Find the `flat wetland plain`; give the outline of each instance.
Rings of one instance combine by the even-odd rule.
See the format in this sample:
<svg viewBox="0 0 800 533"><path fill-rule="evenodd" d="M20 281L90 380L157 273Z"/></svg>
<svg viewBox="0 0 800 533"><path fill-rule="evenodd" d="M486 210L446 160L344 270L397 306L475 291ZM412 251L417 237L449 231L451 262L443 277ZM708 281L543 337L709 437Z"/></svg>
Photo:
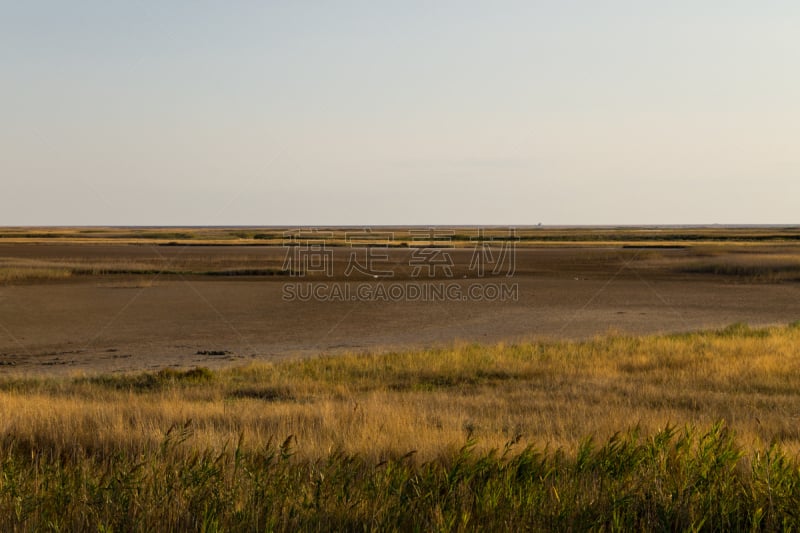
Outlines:
<svg viewBox="0 0 800 533"><path fill-rule="evenodd" d="M140 228L7 228L0 230L0 520L3 529L203 530L388 529L779 529L800 524L800 228L517 228L391 228L356 228ZM451 291L443 299L398 298L409 286L443 286ZM368 297L331 298L331 292L360 286ZM503 302L486 287L514 287ZM476 268L479 258L491 259L483 273ZM354 254L364 268L351 270ZM428 271L431 257L443 261Z"/></svg>
<svg viewBox="0 0 800 533"><path fill-rule="evenodd" d="M455 341L488 343L556 339L585 339L612 331L633 334L680 332L722 327L739 321L755 325L783 324L800 317L800 230L772 228L744 229L559 229L533 228L517 230L513 277L505 267L495 276L489 269L480 277L471 266L478 242L486 244L497 259L500 249L509 231L486 229L481 242L475 228L436 228L433 242L424 240L427 229L373 228L373 237L385 259L371 263L374 270L390 271L393 277L376 279L355 271L345 276L352 253L364 254L366 239L345 239L360 229L320 229L296 240L324 237L331 270L310 271L298 278L287 264L286 228L186 229L61 229L30 228L0 230L0 366L20 372L70 375L75 372L107 372L203 366L214 368L240 363L338 353L446 347ZM458 285L464 294L474 285L517 287L514 297L503 300L480 297L419 299L382 297L378 289L411 284L422 286ZM365 285L372 289L367 298L285 299L288 284L299 297L311 286L329 288ZM426 267L413 278L416 248L433 244L452 259L451 271L436 267L430 279Z"/></svg>

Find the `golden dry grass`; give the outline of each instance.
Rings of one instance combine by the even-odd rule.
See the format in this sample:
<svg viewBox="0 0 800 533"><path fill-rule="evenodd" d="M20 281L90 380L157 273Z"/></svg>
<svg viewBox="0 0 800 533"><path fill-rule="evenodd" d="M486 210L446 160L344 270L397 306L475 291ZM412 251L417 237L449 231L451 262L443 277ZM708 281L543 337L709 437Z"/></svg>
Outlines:
<svg viewBox="0 0 800 533"><path fill-rule="evenodd" d="M280 262L267 262L256 258L231 255L222 257L210 257L206 256L177 258L159 257L146 260L136 260L128 258L101 257L58 259L35 259L8 257L0 258L0 284L8 284L83 277L132 276L140 276L134 283L137 286L151 286L159 276L175 275L231 276L240 275L262 276L283 274ZM130 286L130 281L125 281L126 286Z"/></svg>
<svg viewBox="0 0 800 533"><path fill-rule="evenodd" d="M28 281L38 281L64 279L71 277L72 271L67 268L37 267L24 266L26 267L12 266L8 267L0 266L0 284L7 284Z"/></svg>
<svg viewBox="0 0 800 533"><path fill-rule="evenodd" d="M603 441L618 431L638 425L644 434L652 434L668 425L695 424L703 428L724 419L745 448L762 448L775 441L792 454L800 451L800 326L753 330L739 324L722 331L672 336L645 337L609 336L585 342L547 342L513 345L459 345L447 349L375 355L358 354L270 364L259 364L217 372L199 371L53 379L3 377L0 381L0 436L58 453L85 451L108 453L120 449L141 454L158 446L171 426L192 423L191 444L199 449L220 449L244 436L245 445L255 449L268 441L295 436L299 458L320 458L338 450L378 460L415 451L421 461L441 457L475 437L480 449L499 448L520 434L524 443L574 450L587 435Z"/></svg>
<svg viewBox="0 0 800 533"><path fill-rule="evenodd" d="M758 281L767 281L771 282L787 280L791 281L800 280L800 254L782 254L776 253L768 254L764 253L736 254L729 253L719 255L712 259L687 260L680 268L684 273L711 274L717 276L728 276Z"/></svg>

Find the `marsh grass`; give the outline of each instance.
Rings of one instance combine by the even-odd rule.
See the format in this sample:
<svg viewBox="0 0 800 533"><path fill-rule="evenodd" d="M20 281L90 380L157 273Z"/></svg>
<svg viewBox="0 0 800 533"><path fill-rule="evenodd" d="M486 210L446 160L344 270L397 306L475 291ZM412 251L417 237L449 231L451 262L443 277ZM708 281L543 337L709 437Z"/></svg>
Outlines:
<svg viewBox="0 0 800 533"><path fill-rule="evenodd" d="M128 278L97 281L96 286L101 288L122 289L138 289L151 288L159 286L158 280L151 276L137 276Z"/></svg>
<svg viewBox="0 0 800 533"><path fill-rule="evenodd" d="M794 281L800 280L800 256L796 254L726 254L712 259L689 261L680 267L681 271L688 273L731 277L751 281L759 281L772 282L789 280Z"/></svg>
<svg viewBox="0 0 800 533"><path fill-rule="evenodd" d="M164 258L160 260L138 261L128 259L98 258L87 260L55 260L8 258L0 258L0 284L8 284L93 277L108 277L115 278L138 277L124 282L113 281L102 283L98 286L114 287L123 286L145 287L152 286L158 277L181 276L252 277L288 275L290 272L277 265L264 267L263 261L251 258L230 257L219 260L210 260L204 257L197 259L184 259L180 261Z"/></svg>
<svg viewBox="0 0 800 533"><path fill-rule="evenodd" d="M58 280L66 279L72 276L72 272L70 269L62 268L32 267L4 267L0 266L0 284L8 284L20 282L35 281Z"/></svg>
<svg viewBox="0 0 800 533"><path fill-rule="evenodd" d="M203 368L115 375L38 378L8 375L0 379L0 530L336 530L633 529L780 529L800 526L800 322L786 327L752 328L740 323L717 331L651 337L607 336L583 342L552 341L488 346L465 344L434 350L324 357L211 371Z"/></svg>
<svg viewBox="0 0 800 533"><path fill-rule="evenodd" d="M780 530L800 525L800 473L795 463L776 447L749 454L740 449L722 422L704 429L667 427L647 438L635 430L617 435L600 444L586 439L576 454L568 456L559 450L539 449L509 441L502 449L479 453L471 440L439 460L416 464L412 453L376 463L338 450L316 460L295 460L293 438L265 441L256 451L245 451L243 437L221 450L186 450L192 431L191 424L169 428L159 446L140 456L122 453L105 457L53 457L6 439L0 453L0 524L5 530L134 531L386 530L409 531L558 530Z"/></svg>

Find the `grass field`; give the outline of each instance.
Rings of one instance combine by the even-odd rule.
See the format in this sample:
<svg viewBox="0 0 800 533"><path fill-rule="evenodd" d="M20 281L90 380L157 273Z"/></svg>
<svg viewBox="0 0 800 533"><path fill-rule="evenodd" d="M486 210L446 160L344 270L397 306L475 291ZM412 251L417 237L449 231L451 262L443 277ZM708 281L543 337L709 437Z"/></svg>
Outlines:
<svg viewBox="0 0 800 533"><path fill-rule="evenodd" d="M71 529L90 530L414 529L451 531L481 529L641 529L775 529L800 526L800 325L759 329L737 324L720 331L653 337L606 336L583 342L554 341L512 345L458 345L446 349L376 355L355 354L211 371L201 368L135 374L54 378L4 376L0 381L0 526L5 530Z"/></svg>

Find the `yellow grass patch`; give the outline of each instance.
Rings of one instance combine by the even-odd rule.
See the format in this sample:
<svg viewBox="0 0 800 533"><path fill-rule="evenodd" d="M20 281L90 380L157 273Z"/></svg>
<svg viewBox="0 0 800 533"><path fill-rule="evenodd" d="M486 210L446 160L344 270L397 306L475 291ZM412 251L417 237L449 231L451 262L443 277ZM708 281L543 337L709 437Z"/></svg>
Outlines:
<svg viewBox="0 0 800 533"><path fill-rule="evenodd" d="M246 445L256 448L270 439L282 441L292 434L296 440L299 457L322 457L337 449L379 460L415 450L420 459L436 458L475 437L480 449L498 448L521 434L524 443L574 450L587 435L602 441L622 429L638 426L648 435L670 424L707 426L723 418L745 447L761 447L775 441L791 452L800 451L800 326L754 330L742 325L717 332L655 337L603 337L585 342L550 342L488 346L460 345L447 349L375 355L355 354L272 364L259 364L212 373L204 370L64 379L3 378L0 382L0 435L56 451L124 449L139 453L157 446L171 426L192 423L192 444L220 449L244 435Z"/></svg>

